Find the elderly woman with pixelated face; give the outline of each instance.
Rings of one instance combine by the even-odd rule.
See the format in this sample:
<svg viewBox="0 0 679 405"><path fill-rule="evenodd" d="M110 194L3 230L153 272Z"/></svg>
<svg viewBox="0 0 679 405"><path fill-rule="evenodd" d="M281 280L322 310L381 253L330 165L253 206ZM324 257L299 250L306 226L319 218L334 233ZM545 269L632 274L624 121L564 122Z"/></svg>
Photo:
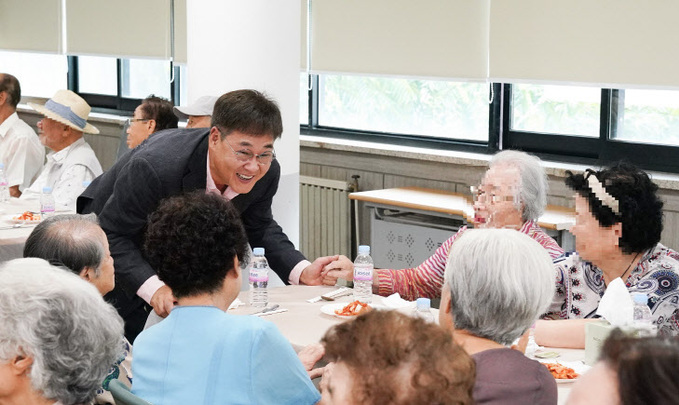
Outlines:
<svg viewBox="0 0 679 405"><path fill-rule="evenodd" d="M570 174L565 183L575 191L576 223L571 230L575 237L577 251L555 261L555 269L557 273L557 290L547 317L566 321L542 321L538 323L535 332L538 343L551 346L584 347L584 325L588 318L595 317L599 302L610 282L617 278L622 280L630 292L639 292L647 294L652 316L660 334L675 335L679 332L679 304L676 299L679 294L679 253L662 245L660 241L663 224L662 202L657 195L658 188L646 173L629 164L621 164L599 171L588 170L585 174Z"/></svg>
<svg viewBox="0 0 679 405"><path fill-rule="evenodd" d="M4 264L0 269L0 404L49 404L70 405L90 403L111 365L121 355L123 328L122 321L115 309L104 301L94 286L65 270L52 266L43 259L16 259Z"/></svg>
<svg viewBox="0 0 679 405"><path fill-rule="evenodd" d="M536 224L546 207L548 186L546 175L539 158L522 152L509 150L500 152L492 158L480 185L471 188L474 199L474 228L504 228L515 229L537 241L554 259L564 253L561 247ZM373 279L373 292L385 296L397 292L406 299L413 300L419 297L440 297L446 261L451 248L458 237L466 231L467 227L463 227L440 246L430 258L418 266L410 269L375 269ZM353 276L353 262L342 256L339 260L328 265L325 283L333 284L339 276L350 281ZM343 270L331 270L339 267Z"/></svg>
<svg viewBox="0 0 679 405"><path fill-rule="evenodd" d="M550 372L541 364L528 358L521 352L507 347L528 330L546 309L553 295L553 283L552 262L548 254L535 240L517 231L505 229L481 229L466 231L452 247L446 268L439 315L439 325L449 330L455 341L476 361L476 380L474 390L474 399L477 404L546 404L555 404L557 400L557 390L555 381Z"/></svg>

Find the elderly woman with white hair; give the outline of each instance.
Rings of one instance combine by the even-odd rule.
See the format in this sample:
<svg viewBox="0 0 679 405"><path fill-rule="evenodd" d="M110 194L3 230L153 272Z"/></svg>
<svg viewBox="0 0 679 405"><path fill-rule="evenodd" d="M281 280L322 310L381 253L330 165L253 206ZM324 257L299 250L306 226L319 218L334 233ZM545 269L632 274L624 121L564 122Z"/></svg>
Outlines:
<svg viewBox="0 0 679 405"><path fill-rule="evenodd" d="M560 246L537 225L537 220L543 213L546 206L548 186L546 175L539 158L523 152L510 150L497 153L492 159L480 185L471 189L474 199L474 228L504 228L515 229L537 241L554 259L564 253ZM413 300L419 297L440 297L445 266L450 250L457 238L466 231L468 227L462 227L459 231L443 243L431 257L417 267L406 269L376 269L373 274L373 292L385 296L397 292L406 299ZM353 276L353 262L342 255L339 260L327 265L328 270L324 282L332 284L339 277L350 280Z"/></svg>
<svg viewBox="0 0 679 405"><path fill-rule="evenodd" d="M476 381L474 389L474 398L477 404L557 404L557 390L555 381L550 372L541 364L524 356L520 351L508 348L511 343L529 329L550 304L554 288L551 258L539 243L522 233L506 229L483 229L466 231L452 247L445 272L439 316L439 324L453 333L453 338L476 362Z"/></svg>
<svg viewBox="0 0 679 405"><path fill-rule="evenodd" d="M107 236L99 225L95 215L64 214L45 219L33 230L27 239L24 248L24 257L32 257L44 259L53 264L64 267L95 286L103 297L114 288L115 283L113 258L111 256ZM111 381L115 379L130 387L132 382L131 368L132 356L131 344L123 337L121 349L122 355L110 367L108 375L103 379L94 402L96 404L113 404L114 400L108 388Z"/></svg>
<svg viewBox="0 0 679 405"><path fill-rule="evenodd" d="M43 259L15 259L0 267L0 356L0 404L70 405L90 403L110 366L120 355L123 327L122 321L114 308L105 302L95 287L71 273L51 265Z"/></svg>

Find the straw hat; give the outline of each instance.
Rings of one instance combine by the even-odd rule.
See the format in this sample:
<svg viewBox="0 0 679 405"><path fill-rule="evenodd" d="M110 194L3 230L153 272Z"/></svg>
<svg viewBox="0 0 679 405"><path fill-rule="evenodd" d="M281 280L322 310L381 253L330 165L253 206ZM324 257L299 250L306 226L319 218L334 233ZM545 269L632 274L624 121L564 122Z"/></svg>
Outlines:
<svg viewBox="0 0 679 405"><path fill-rule="evenodd" d="M86 101L75 93L69 90L58 90L56 94L43 105L28 102L29 106L46 117L88 134L99 134L99 130L95 127L87 122L91 108Z"/></svg>
<svg viewBox="0 0 679 405"><path fill-rule="evenodd" d="M184 106L173 107L176 116L181 119L186 119L190 116L212 116L213 110L218 97L210 96L204 96L197 99L194 103Z"/></svg>

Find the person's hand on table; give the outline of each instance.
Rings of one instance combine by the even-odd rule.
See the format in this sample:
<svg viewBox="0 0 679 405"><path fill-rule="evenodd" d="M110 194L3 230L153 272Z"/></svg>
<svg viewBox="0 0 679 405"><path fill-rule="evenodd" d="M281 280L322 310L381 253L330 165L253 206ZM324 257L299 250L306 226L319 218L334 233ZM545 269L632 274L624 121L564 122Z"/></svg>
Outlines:
<svg viewBox="0 0 679 405"><path fill-rule="evenodd" d="M518 340L516 343L511 346L511 349L517 350L525 354L531 330L529 327L524 333Z"/></svg>
<svg viewBox="0 0 679 405"><path fill-rule="evenodd" d="M337 259L325 266L323 270L323 284L328 285L335 285L338 278L341 278L348 281L353 280L353 273L354 269L353 262L347 257L343 255L339 255Z"/></svg>
<svg viewBox="0 0 679 405"><path fill-rule="evenodd" d="M322 285L324 276L323 273L323 269L330 263L339 259L339 254L334 256L330 256L320 257L316 259L313 263L305 268L300 275L300 284L309 285Z"/></svg>
<svg viewBox="0 0 679 405"><path fill-rule="evenodd" d="M326 391L328 387L328 380L329 380L332 373L335 362L329 362L323 369L322 379L321 380L319 384L319 390L322 392Z"/></svg>
<svg viewBox="0 0 679 405"><path fill-rule="evenodd" d="M171 290L167 285L164 285L158 289L151 298L150 303L157 315L164 318L168 316L170 312L173 308L175 304L176 300Z"/></svg>
<svg viewBox="0 0 679 405"><path fill-rule="evenodd" d="M312 367L325 355L325 350L323 346L319 343L315 343L305 347L297 353L300 360L305 369L308 373L310 378L313 379L322 376L324 367L314 368Z"/></svg>

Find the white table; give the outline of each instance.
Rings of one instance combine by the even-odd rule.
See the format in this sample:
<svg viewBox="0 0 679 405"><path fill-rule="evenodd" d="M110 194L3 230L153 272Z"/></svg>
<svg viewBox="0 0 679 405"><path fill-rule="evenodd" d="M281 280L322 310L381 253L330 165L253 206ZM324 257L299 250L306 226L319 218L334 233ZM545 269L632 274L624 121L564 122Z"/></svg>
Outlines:
<svg viewBox="0 0 679 405"><path fill-rule="evenodd" d="M17 258L23 257L23 248L26 240L35 226L28 224L18 228L6 229L0 229L0 262L2 262ZM0 228L10 227L15 223L10 220L11 216L19 215L26 211L38 212L40 208L39 200L23 200L12 197L8 203L0 203Z"/></svg>
<svg viewBox="0 0 679 405"><path fill-rule="evenodd" d="M279 304L281 308L289 309L288 311L263 317L263 319L273 322L287 339L295 346L303 346L318 342L329 328L343 321L342 319L324 314L320 311L321 307L330 302L321 300L315 303L309 303L305 300L334 290L337 287L313 286L287 286L285 287L269 289L269 304ZM553 360L570 361L584 360L584 350L548 348L547 350L560 353L560 357ZM565 404L573 383L559 383L558 388L558 404ZM258 309L245 305L233 310L229 310L229 313L244 315L254 313L262 308ZM350 302L354 299L350 296L344 296L332 302ZM248 303L247 291L239 293L239 300ZM381 303L382 297L374 295L373 303ZM436 320L438 317L438 311L433 309Z"/></svg>
<svg viewBox="0 0 679 405"><path fill-rule="evenodd" d="M40 208L40 203L37 198L23 199L11 198L8 203L0 203L0 263L6 261L23 257L23 249L26 240L34 228L36 224L25 224L18 228L4 229L15 224L11 219L11 217L22 214L26 211L39 212ZM55 213L55 215L74 213L72 210L65 210L58 209Z"/></svg>
<svg viewBox="0 0 679 405"><path fill-rule="evenodd" d="M562 361L568 362L573 361L584 361L585 355L584 350L580 349L551 348L545 350L558 352L561 356L553 360L553 362ZM557 383L558 393L558 405L562 405L566 403L567 398L574 383L575 382L568 382L564 383Z"/></svg>
<svg viewBox="0 0 679 405"><path fill-rule="evenodd" d="M289 309L285 312L266 316L262 318L274 323L285 337L294 345L303 346L318 342L329 328L344 321L342 319L322 313L320 309L323 305L335 302L343 302L348 303L353 301L353 296L340 297L335 301L321 301L309 304L306 300L334 290L338 287L318 286L285 286L285 287L269 289L269 304L279 304L281 308ZM247 305L229 311L229 313L245 315L257 312L263 308L254 308ZM239 294L239 300L248 303L248 292L244 291ZM383 298L375 295L372 302L380 303Z"/></svg>

